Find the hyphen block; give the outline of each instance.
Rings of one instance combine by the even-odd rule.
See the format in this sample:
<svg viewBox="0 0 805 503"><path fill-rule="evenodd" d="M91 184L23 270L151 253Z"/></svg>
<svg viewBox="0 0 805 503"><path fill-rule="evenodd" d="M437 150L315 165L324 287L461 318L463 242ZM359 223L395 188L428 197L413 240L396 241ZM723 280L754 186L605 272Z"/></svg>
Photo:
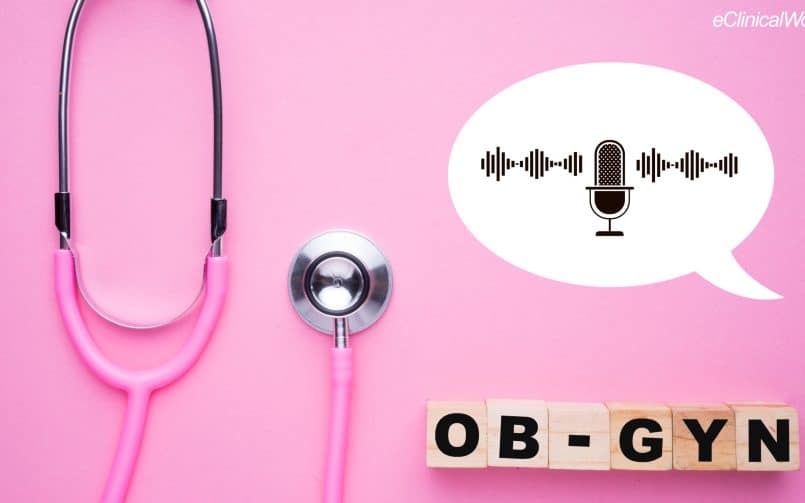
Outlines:
<svg viewBox="0 0 805 503"><path fill-rule="evenodd" d="M548 467L548 409L544 401L530 400L512 400L490 399L486 401L487 413L488 435L487 453L488 465L496 467L511 467L544 468Z"/></svg>
<svg viewBox="0 0 805 503"><path fill-rule="evenodd" d="M737 465L738 471L789 471L798 470L800 466L798 416L796 410L788 405L771 403L730 403L729 405L735 413Z"/></svg>
<svg viewBox="0 0 805 503"><path fill-rule="evenodd" d="M485 468L487 464L487 415L485 401L427 401L427 422L426 463L428 467L453 468Z"/></svg>
<svg viewBox="0 0 805 503"><path fill-rule="evenodd" d="M679 470L736 470L736 443L735 416L731 408L723 404L671 404L673 418L673 447L674 469Z"/></svg>
<svg viewBox="0 0 805 503"><path fill-rule="evenodd" d="M671 409L667 406L660 404L620 402L606 402L610 417L610 452L612 469L627 470L650 470L659 471L672 469L672 420Z"/></svg>
<svg viewBox="0 0 805 503"><path fill-rule="evenodd" d="M609 411L603 403L548 403L549 425L549 469L610 470Z"/></svg>

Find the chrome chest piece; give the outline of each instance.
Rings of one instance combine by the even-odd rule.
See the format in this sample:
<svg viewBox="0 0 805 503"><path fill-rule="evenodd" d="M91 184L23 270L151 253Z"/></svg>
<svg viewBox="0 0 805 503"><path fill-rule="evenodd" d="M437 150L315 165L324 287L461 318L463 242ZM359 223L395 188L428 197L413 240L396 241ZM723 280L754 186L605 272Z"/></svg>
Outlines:
<svg viewBox="0 0 805 503"><path fill-rule="evenodd" d="M390 267L386 258L374 243L362 235L350 231L336 230L320 234L304 244L293 259L289 275L289 288L292 304L302 319L316 330L328 334L335 334L335 347L347 347L349 333L355 333L365 329L377 321L384 311L390 298L392 280Z"/></svg>

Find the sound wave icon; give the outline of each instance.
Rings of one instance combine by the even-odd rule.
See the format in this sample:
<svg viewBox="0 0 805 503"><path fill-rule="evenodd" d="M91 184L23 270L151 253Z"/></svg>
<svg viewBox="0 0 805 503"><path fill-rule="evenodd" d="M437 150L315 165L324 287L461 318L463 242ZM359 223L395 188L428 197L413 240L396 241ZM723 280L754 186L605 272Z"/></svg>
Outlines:
<svg viewBox="0 0 805 503"><path fill-rule="evenodd" d="M494 152L486 151L485 156L481 158L481 170L486 171L486 177L494 177L496 181L500 181L512 167L522 167L531 178L538 179L542 177L552 168L559 167L576 177L582 172L583 159L581 154L575 152L560 160L552 159L539 149L534 149L525 157L518 160L510 158L498 145Z"/></svg>
<svg viewBox="0 0 805 503"><path fill-rule="evenodd" d="M691 181L697 179L705 170L717 168L719 172L731 178L738 173L738 157L731 153L716 161L711 162L704 159L699 152L692 150L688 151L676 161L670 161L663 159L653 147L650 152L643 152L640 159L636 159L636 170L641 173L642 178L650 177L653 184L666 170L675 169L683 173L685 177Z"/></svg>

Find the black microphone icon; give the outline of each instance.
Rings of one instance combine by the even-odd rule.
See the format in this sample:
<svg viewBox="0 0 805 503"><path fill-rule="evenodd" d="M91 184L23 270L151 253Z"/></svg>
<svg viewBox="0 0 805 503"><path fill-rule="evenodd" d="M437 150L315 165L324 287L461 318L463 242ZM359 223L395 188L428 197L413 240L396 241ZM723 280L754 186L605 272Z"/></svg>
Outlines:
<svg viewBox="0 0 805 503"><path fill-rule="evenodd" d="M612 220L623 216L629 208L630 200L630 192L634 187L625 186L625 152L623 146L615 140L604 140L596 146L595 154L594 186L587 186L590 198L590 205L594 213L601 218L608 220L608 231L596 231L596 236L624 236L623 231L612 231Z"/></svg>

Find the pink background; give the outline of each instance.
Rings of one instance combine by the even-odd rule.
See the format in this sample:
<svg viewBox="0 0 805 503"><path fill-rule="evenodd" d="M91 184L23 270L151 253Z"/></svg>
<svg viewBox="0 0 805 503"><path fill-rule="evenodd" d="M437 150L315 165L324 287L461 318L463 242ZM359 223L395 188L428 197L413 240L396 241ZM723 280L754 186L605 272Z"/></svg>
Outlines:
<svg viewBox="0 0 805 503"><path fill-rule="evenodd" d="M348 501L555 501L803 500L805 483L801 474L572 472L493 469L482 471L431 471L424 466L424 400L515 397L573 401L610 399L668 401L783 400L804 411L802 311L805 273L803 224L805 83L803 30L715 30L711 18L730 9L774 11L801 7L792 2L536 2L532 1L274 2L210 0L220 40L225 96L225 189L231 216L225 247L232 260L231 294L219 328L200 363L184 380L156 395L129 501L317 501L326 431L328 339L309 330L290 308L286 290L287 266L298 245L316 232L333 227L351 227L372 237L390 257L395 275L395 295L386 316L373 332L353 337L357 371L347 491ZM451 144L469 114L496 92L528 75L565 65L606 60L654 64L685 72L720 88L744 106L763 128L776 159L776 186L766 217L735 253L750 273L786 298L772 303L733 297L693 275L662 284L630 289L595 289L569 286L526 274L494 256L468 233L451 207L445 172ZM89 288L109 309L126 316L164 315L193 296L206 246L211 165L209 79L201 22L192 0L88 0L79 33L73 82L72 181L75 235ZM0 11L3 77L0 81L0 190L3 216L0 377L0 499L7 501L93 501L99 496L115 445L126 398L97 381L81 364L62 327L52 291L52 251L57 244L51 197L57 186L56 112L59 57L70 0L3 0ZM117 361L139 368L168 358L184 339L194 319L148 334L118 330L86 313L100 346Z"/></svg>

